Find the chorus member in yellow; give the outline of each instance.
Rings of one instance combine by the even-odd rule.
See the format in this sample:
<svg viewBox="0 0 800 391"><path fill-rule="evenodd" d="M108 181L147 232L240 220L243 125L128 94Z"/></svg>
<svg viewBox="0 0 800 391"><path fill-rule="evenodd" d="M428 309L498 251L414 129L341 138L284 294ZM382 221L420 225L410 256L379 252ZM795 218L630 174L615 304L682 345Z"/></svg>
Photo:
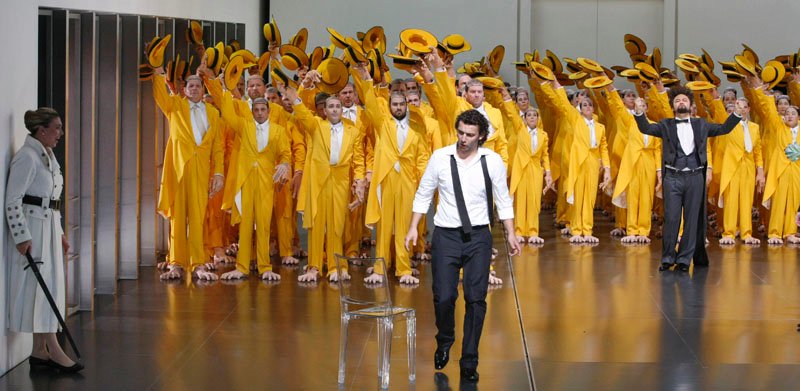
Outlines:
<svg viewBox="0 0 800 391"><path fill-rule="evenodd" d="M224 152L220 135L220 116L217 110L203 101L203 80L194 74L186 79L185 98L168 94L162 68L158 67L153 78L153 92L156 103L169 120L170 134L170 149L162 173L162 184L158 208L159 213L170 219L170 237L169 270L161 275L162 280L181 278L186 269L203 280L217 280L217 275L207 270L204 265L206 258L203 241L205 213L208 199L224 188ZM214 169L213 178L210 171L212 160Z"/></svg>
<svg viewBox="0 0 800 391"><path fill-rule="evenodd" d="M756 245L761 242L752 236L752 215L753 197L756 190L761 194L765 184L765 176L763 167L761 133L758 125L749 120L749 101L745 98L738 98L742 111L742 120L730 133L715 140L724 150L722 157L717 164L721 166L720 171L720 195L718 205L723 210L723 235L719 242L722 246L736 243L734 239L738 230L741 240L746 244Z"/></svg>
<svg viewBox="0 0 800 391"><path fill-rule="evenodd" d="M354 171L359 199L363 202L365 167L363 145L363 136L356 127L342 122L342 104L338 97L332 96L325 100L325 109L326 119L316 118L298 97L298 91L287 87L284 94L295 103L293 116L299 121L301 131L305 132L309 147L304 176L307 180L307 188L304 194L306 198L303 208L303 225L309 232L308 264L304 273L297 278L301 282L313 282L318 280L323 266L323 247L327 260L327 275L330 281L351 278L345 269L340 277L336 268L335 254L341 254L343 249L343 239L351 185L351 166Z"/></svg>
<svg viewBox="0 0 800 391"><path fill-rule="evenodd" d="M50 108L43 107L25 112L24 123L29 132L22 147L15 153L10 165L6 187L4 209L8 230L9 242L16 246L15 251L9 250L8 265L3 265L9 269L8 290L8 313L2 315L7 317L9 331L33 334L33 346L29 362L32 369L45 366L56 367L63 373L74 373L83 369L83 364L73 362L60 346L56 334L60 329L59 323L25 257L29 253L36 263L60 313L65 315L66 289L64 258L70 247L61 225L61 195L64 183L59 163L53 151L64 134L61 118L57 112Z"/></svg>
<svg viewBox="0 0 800 391"><path fill-rule="evenodd" d="M428 153L424 139L427 135L423 116L416 107L410 110L405 95L399 92L390 93L388 107L391 117L384 114L385 110L381 108L368 71L363 66L357 65L359 90L364 98L366 117L375 131L375 160L373 168L373 182L370 187L366 210L365 224L377 227L376 256L391 260L394 252L394 262L386 262L395 264L395 274L399 279L401 284L419 284L419 279L415 277L411 265L410 253L405 248L402 233L407 232L411 219L413 197L420 175L424 171ZM365 278L365 283L378 283L384 280L385 271L375 269L373 273Z"/></svg>
<svg viewBox="0 0 800 391"><path fill-rule="evenodd" d="M784 240L790 243L800 243L800 239L797 235L796 215L800 206L800 162L791 152L791 148L797 148L800 125L798 121L798 107L789 105L782 118L779 114L773 99L764 94L761 81L756 78L750 78L748 83L752 89L750 95L753 100L753 110L758 112L761 123L764 155L768 157L766 172L767 177L762 204L770 210L770 217L768 225L768 244L778 245L783 244Z"/></svg>
<svg viewBox="0 0 800 391"><path fill-rule="evenodd" d="M238 115L235 110L233 100L237 97L228 92L223 94L219 80L207 79L206 84L214 99L220 103L224 120L238 133L241 141L235 168L237 180L234 186L235 201L232 210L232 223L239 223L239 240L240 246L237 256L236 269L222 275L222 279L238 279L245 278L249 272L254 230L256 235L256 256L258 271L263 280L280 280L280 276L272 271L269 253L269 242L276 183L281 186L287 183L290 170L291 154L287 131L282 126L269 122L270 109L269 102L264 98L252 99L252 116L248 119Z"/></svg>

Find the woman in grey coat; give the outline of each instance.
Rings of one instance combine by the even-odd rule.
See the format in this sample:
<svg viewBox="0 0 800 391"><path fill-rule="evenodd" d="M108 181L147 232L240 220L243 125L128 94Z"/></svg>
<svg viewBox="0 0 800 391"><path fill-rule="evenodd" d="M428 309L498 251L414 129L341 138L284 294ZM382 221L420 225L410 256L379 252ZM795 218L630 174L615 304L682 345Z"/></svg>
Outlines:
<svg viewBox="0 0 800 391"><path fill-rule="evenodd" d="M33 333L33 349L29 361L32 366L46 366L68 372L74 372L84 369L82 365L71 360L65 353L57 341L56 333L59 329L59 323L27 263L25 255L29 250L61 312L64 315L65 291L64 256L69 246L61 226L60 199L63 187L63 179L59 165L52 150L64 134L59 114L50 107L27 111L24 117L25 125L30 133L26 138L24 144L12 159L6 190L5 213L11 236L17 250L11 260L9 287L9 329L14 332Z"/></svg>

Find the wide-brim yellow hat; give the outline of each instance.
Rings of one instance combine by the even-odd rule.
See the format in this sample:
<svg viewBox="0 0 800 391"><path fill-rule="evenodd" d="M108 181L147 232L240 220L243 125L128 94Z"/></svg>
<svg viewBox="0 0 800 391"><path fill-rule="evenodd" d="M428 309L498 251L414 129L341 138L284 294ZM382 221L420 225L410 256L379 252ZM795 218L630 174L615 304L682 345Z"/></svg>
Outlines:
<svg viewBox="0 0 800 391"><path fill-rule="evenodd" d="M583 83L584 87L591 89L595 89L604 87L612 83L612 80L606 76L597 76L585 80Z"/></svg>
<svg viewBox="0 0 800 391"><path fill-rule="evenodd" d="M686 83L685 87L692 91L703 91L715 89L716 87L714 84L707 81L693 81Z"/></svg>
<svg viewBox="0 0 800 391"><path fill-rule="evenodd" d="M620 72L619 75L623 77L626 77L628 81L635 82L639 80L640 80L640 71L637 69L627 69Z"/></svg>
<svg viewBox="0 0 800 391"><path fill-rule="evenodd" d="M374 82L378 83L382 81L382 77L383 71L380 66L377 62L376 57L372 54L375 51L373 50L368 58L368 70Z"/></svg>
<svg viewBox="0 0 800 391"><path fill-rule="evenodd" d="M579 71L579 72L572 73L568 75L568 78L573 81L585 79L589 77L589 74L583 71Z"/></svg>
<svg viewBox="0 0 800 391"><path fill-rule="evenodd" d="M471 46L467 40L463 36L459 34L451 34L446 36L438 46L441 49L451 55L455 55L460 53L469 51L471 50Z"/></svg>
<svg viewBox="0 0 800 391"><path fill-rule="evenodd" d="M715 66L714 62L712 58L708 52L705 49L701 48L701 50L703 53L701 57L702 58L702 62L704 63L713 71Z"/></svg>
<svg viewBox="0 0 800 391"><path fill-rule="evenodd" d="M643 62L635 64L635 69L639 70L639 75L640 79L644 81L651 82L657 80L660 76L658 72L650 64Z"/></svg>
<svg viewBox="0 0 800 391"><path fill-rule="evenodd" d="M373 26L365 33L363 39L361 39L362 43L363 51L368 52L374 49L378 49L382 53L386 53L386 38L384 30L381 26Z"/></svg>
<svg viewBox="0 0 800 391"><path fill-rule="evenodd" d="M624 39L626 51L631 55L641 55L645 53L647 48L646 45L642 39L632 34L625 34Z"/></svg>
<svg viewBox="0 0 800 391"><path fill-rule="evenodd" d="M529 67L537 77L541 79L550 81L555 80L555 75L553 71L548 67L540 63L534 61L528 63Z"/></svg>
<svg viewBox="0 0 800 391"><path fill-rule="evenodd" d="M652 67L656 69L660 69L661 67L661 62L662 58L660 49L656 47L656 48L653 49L653 53L652 54L648 56L647 61Z"/></svg>
<svg viewBox="0 0 800 391"><path fill-rule="evenodd" d="M233 52L229 57L229 61L232 61L236 57L242 57L243 61L244 68L249 68L258 65L258 60L252 52L246 49L241 49Z"/></svg>
<svg viewBox="0 0 800 391"><path fill-rule="evenodd" d="M213 47L207 48L205 52L206 56L206 64L208 68L212 70L215 75L219 74L222 67L227 60L224 53L224 45L220 42Z"/></svg>
<svg viewBox="0 0 800 391"><path fill-rule="evenodd" d="M490 53L488 57L488 63L492 70L495 74L499 73L505 53L505 47L502 45L497 45Z"/></svg>
<svg viewBox="0 0 800 391"><path fill-rule="evenodd" d="M678 55L678 59L681 59L697 64L701 63L703 61L701 57L691 53L683 53ZM676 63L677 65L677 61L676 59Z"/></svg>
<svg viewBox="0 0 800 391"><path fill-rule="evenodd" d="M331 95L337 93L346 86L349 79L347 67L343 61L339 59L331 57L321 62L317 68L317 70L320 74L321 81L317 86L320 90Z"/></svg>
<svg viewBox="0 0 800 391"><path fill-rule="evenodd" d="M271 62L271 71L270 75L271 77L271 81L275 86L275 83L280 83L287 87L297 89L298 85L296 81L282 70L280 66L277 62ZM227 78L226 81L227 84Z"/></svg>
<svg viewBox="0 0 800 391"><path fill-rule="evenodd" d="M648 56L643 54L640 54L636 55L630 55L630 57L631 61L635 64L641 62L647 62L648 60Z"/></svg>
<svg viewBox="0 0 800 391"><path fill-rule="evenodd" d="M314 49L309 57L309 69L314 71L318 67L321 62L328 58L332 56L331 48L324 48L319 46L314 48Z"/></svg>
<svg viewBox="0 0 800 391"><path fill-rule="evenodd" d="M683 58L679 58L675 60L675 64L682 70L687 73L694 74L701 72L696 63Z"/></svg>
<svg viewBox="0 0 800 391"><path fill-rule="evenodd" d="M399 55L393 54L389 54L388 57L392 59L393 64L395 68L406 71L411 71L413 66L420 64L420 60L416 58Z"/></svg>
<svg viewBox="0 0 800 391"><path fill-rule="evenodd" d="M367 53L367 58L378 66L381 71L389 71L388 67L382 53L379 49L375 48Z"/></svg>
<svg viewBox="0 0 800 391"><path fill-rule="evenodd" d="M203 28L201 23L193 20L194 21L190 21L190 26L187 30L187 42L197 45L203 44Z"/></svg>
<svg viewBox="0 0 800 391"><path fill-rule="evenodd" d="M741 54L750 59L751 62L755 65L756 69L759 67L759 58L756 52L746 44L742 43L743 48L744 48Z"/></svg>
<svg viewBox="0 0 800 391"><path fill-rule="evenodd" d="M566 57L562 59L566 64L566 69L570 72L572 73L579 72L583 71L583 67L574 60L571 58Z"/></svg>
<svg viewBox="0 0 800 391"><path fill-rule="evenodd" d="M505 86L504 82L500 78L481 76L474 78L479 81L483 84L485 89L494 90L504 88Z"/></svg>
<svg viewBox="0 0 800 391"><path fill-rule="evenodd" d="M152 77L154 73L154 69L148 64L140 64L138 70L139 80L142 81L150 80Z"/></svg>
<svg viewBox="0 0 800 391"><path fill-rule="evenodd" d="M767 62L765 66L761 72L761 78L763 82L769 85L768 89L772 89L784 79L785 73L785 67L781 63L777 61L772 60Z"/></svg>
<svg viewBox="0 0 800 391"><path fill-rule="evenodd" d="M147 49L148 62L153 68L157 68L163 66L164 54L165 50L171 38L171 34L167 34L166 36L160 37L154 37L152 41L148 44Z"/></svg>
<svg viewBox="0 0 800 391"><path fill-rule="evenodd" d="M190 58L190 64L180 58L180 54L177 54L176 59L168 62L165 76L167 82L172 83L179 80L185 80L188 75L189 67L192 60Z"/></svg>
<svg viewBox="0 0 800 391"><path fill-rule="evenodd" d="M294 46L300 48L301 51L305 52L308 41L308 32L307 28L303 27L290 39L289 44Z"/></svg>
<svg viewBox="0 0 800 391"><path fill-rule="evenodd" d="M231 59L227 65L224 72L224 80L225 86L228 91L232 91L235 90L242 75L246 69L243 56L236 56Z"/></svg>
<svg viewBox="0 0 800 391"><path fill-rule="evenodd" d="M798 52L787 56L787 64L790 69L794 69L800 67L800 52Z"/></svg>
<svg viewBox="0 0 800 391"><path fill-rule="evenodd" d="M720 85L721 81L718 76L716 76L712 70L704 63L701 63L699 68L704 79L716 85Z"/></svg>
<svg viewBox="0 0 800 391"><path fill-rule="evenodd" d="M280 31L274 18L268 23L264 24L263 28L263 32L265 39L269 42L273 42L277 45L281 45L281 38Z"/></svg>
<svg viewBox="0 0 800 391"><path fill-rule="evenodd" d="M174 79L174 77L175 61L171 60L167 62L164 77L165 75L165 81L168 83L172 83Z"/></svg>
<svg viewBox="0 0 800 391"><path fill-rule="evenodd" d="M438 41L434 35L427 31L420 29L404 29L400 34L400 42L404 44L411 52L419 54L430 53L433 48L437 47Z"/></svg>
<svg viewBox="0 0 800 391"><path fill-rule="evenodd" d="M514 62L513 64L517 70L525 73L529 73L528 72L530 68L528 66L528 62Z"/></svg>
<svg viewBox="0 0 800 391"><path fill-rule="evenodd" d="M241 45L239 41L235 39L231 39L230 41L229 39L229 46L231 46L232 47L234 52L241 50Z"/></svg>
<svg viewBox="0 0 800 391"><path fill-rule="evenodd" d="M266 51L258 58L257 63L257 74L261 75L266 83L267 79L269 66L271 58L271 52ZM250 73L252 74L253 72L251 69Z"/></svg>
<svg viewBox="0 0 800 391"><path fill-rule="evenodd" d="M752 76L756 76L757 72L755 66L750 57L743 55L737 55L733 58L738 66L738 68L742 74L746 73Z"/></svg>
<svg viewBox="0 0 800 391"><path fill-rule="evenodd" d="M595 61L587 58L579 57L577 59L577 63L582 67L584 71L599 74L604 73L603 69L601 65Z"/></svg>
<svg viewBox="0 0 800 391"><path fill-rule="evenodd" d="M344 59L346 63L360 63L367 62L366 54L360 43L351 37L347 37L346 40L347 45L344 49Z"/></svg>
<svg viewBox="0 0 800 391"><path fill-rule="evenodd" d="M546 52L546 56L539 61L542 64L548 67L556 74L563 73L563 66L557 55L548 49Z"/></svg>
<svg viewBox="0 0 800 391"><path fill-rule="evenodd" d="M332 44L337 48L344 49L347 45L345 37L337 31L331 27L327 27L327 30L330 35L330 39Z"/></svg>
<svg viewBox="0 0 800 391"><path fill-rule="evenodd" d="M295 71L304 66L309 66L309 59L307 54L300 48L289 44L281 46L279 50L281 57L281 62L285 68L291 71Z"/></svg>

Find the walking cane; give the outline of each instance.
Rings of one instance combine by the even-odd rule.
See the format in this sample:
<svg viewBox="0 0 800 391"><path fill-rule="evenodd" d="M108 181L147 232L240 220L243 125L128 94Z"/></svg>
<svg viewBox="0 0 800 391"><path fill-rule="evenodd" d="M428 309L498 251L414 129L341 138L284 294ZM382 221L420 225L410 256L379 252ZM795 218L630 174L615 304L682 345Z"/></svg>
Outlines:
<svg viewBox="0 0 800 391"><path fill-rule="evenodd" d="M58 309L57 305L44 281L39 269L29 251L25 255L29 266L33 272L49 303L52 309L55 314L60 325L78 359L80 360L81 356L73 339L61 314Z"/></svg>

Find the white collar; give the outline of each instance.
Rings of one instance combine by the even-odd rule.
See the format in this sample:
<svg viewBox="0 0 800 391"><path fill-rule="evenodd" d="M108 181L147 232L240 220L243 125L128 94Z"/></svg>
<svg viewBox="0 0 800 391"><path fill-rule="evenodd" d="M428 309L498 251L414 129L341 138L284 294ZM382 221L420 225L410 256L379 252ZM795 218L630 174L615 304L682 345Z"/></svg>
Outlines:
<svg viewBox="0 0 800 391"><path fill-rule="evenodd" d="M331 123L331 129L335 131L339 131L343 130L344 126L344 124L342 120L339 121L339 122L335 124Z"/></svg>

